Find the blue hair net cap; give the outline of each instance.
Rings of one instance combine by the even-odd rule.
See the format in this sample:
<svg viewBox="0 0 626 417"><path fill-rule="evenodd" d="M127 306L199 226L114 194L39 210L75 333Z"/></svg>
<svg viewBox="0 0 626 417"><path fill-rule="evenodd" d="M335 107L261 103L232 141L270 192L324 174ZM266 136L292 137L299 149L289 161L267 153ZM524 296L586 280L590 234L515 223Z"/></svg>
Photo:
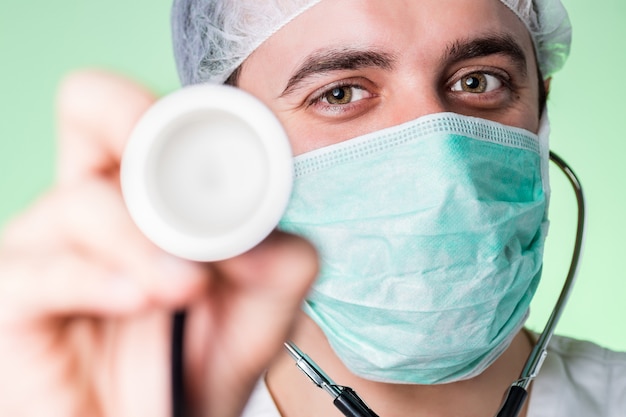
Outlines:
<svg viewBox="0 0 626 417"><path fill-rule="evenodd" d="M322 0L174 0L172 11L172 26L174 53L180 79L183 85L195 84L204 82L223 83L257 47L290 21ZM545 78L550 77L563 66L569 53L571 40L571 25L566 11L560 0L500 0L516 14L525 24L533 39L540 69Z"/></svg>

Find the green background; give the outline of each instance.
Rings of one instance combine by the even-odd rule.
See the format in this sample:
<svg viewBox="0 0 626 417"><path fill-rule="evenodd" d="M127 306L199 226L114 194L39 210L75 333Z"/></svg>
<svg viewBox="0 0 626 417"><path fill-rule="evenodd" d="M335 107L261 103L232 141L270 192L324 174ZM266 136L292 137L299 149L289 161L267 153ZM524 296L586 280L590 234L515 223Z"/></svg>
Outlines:
<svg viewBox="0 0 626 417"><path fill-rule="evenodd" d="M169 16L170 0L100 0L16 1L4 0L0 5L0 225L4 223L30 203L51 184L54 168L54 97L57 84L68 71L83 67L108 68L134 77L162 95L178 87L169 38ZM623 87L626 54L623 43L626 38L626 3L622 0L565 0L574 26L574 44L569 62L553 81L549 104L553 130L551 147L572 165L584 185L588 202L588 230L583 261L578 283L557 332L590 340L615 349L626 350L626 275L622 269L625 261L626 209L624 159L626 151L626 104ZM553 200L551 206L552 223L545 260L544 279L533 305L529 326L540 330L547 318L568 268L576 218L575 201L567 183L556 169L552 169Z"/></svg>

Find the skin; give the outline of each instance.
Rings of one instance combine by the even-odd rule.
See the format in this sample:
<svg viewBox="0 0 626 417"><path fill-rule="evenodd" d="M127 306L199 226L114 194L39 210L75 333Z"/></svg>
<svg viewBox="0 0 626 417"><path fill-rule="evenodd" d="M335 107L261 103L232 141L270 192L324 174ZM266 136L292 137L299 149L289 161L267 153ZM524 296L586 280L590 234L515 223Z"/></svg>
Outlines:
<svg viewBox="0 0 626 417"><path fill-rule="evenodd" d="M238 85L261 99L275 112L287 130L295 155L437 112L452 112L479 117L537 132L539 124L539 82L531 39L523 23L498 0L457 0L383 1L343 0L322 2L284 27L258 48L244 64L239 75ZM351 373L335 355L321 331L304 313L300 313L293 340L339 383L353 387L380 416L477 416L495 415L510 384L517 379L532 347L531 342L524 332L519 333L508 350L484 373L473 379L449 384L431 386L384 384L362 379ZM268 370L266 382L282 414L289 417L299 417L321 415L340 416L327 395L304 377L287 355L283 355Z"/></svg>
<svg viewBox="0 0 626 417"><path fill-rule="evenodd" d="M140 115L154 102L154 96L138 85L119 76L95 71L85 71L69 75L61 86L57 105L59 118L58 173L54 187L4 229L0 250L0 415L62 417L171 416L169 378L170 316L174 310L184 307L189 310L188 333L192 335L186 354L189 384L202 394L194 415L237 417L267 362L280 350L305 292L317 271L316 251L303 239L276 232L257 247L236 258L213 264L197 264L173 258L151 244L132 223L123 203L118 178L120 159L128 134ZM249 355L249 342L255 345L255 355Z"/></svg>
<svg viewBox="0 0 626 417"><path fill-rule="evenodd" d="M227 417L239 415L256 380L273 359L266 381L284 416L338 415L325 394L310 384L281 352L282 341L290 336L339 381L356 388L380 415L482 416L494 413L505 389L517 375L531 345L521 333L509 349L487 372L472 381L431 387L376 384L353 376L333 354L319 328L298 311L301 300L318 271L315 251L305 240L275 232L258 247L237 258L214 264L197 264L174 259L147 241L134 226L124 207L117 174L124 145L134 123L156 99L149 91L121 77L90 70L70 75L61 86L57 108L59 121L58 172L54 186L4 229L0 243L0 414L15 416L169 416L169 329L171 312L182 307L189 309L187 366L191 399L198 415ZM458 0L382 1L339 0L322 2L280 30L246 61L239 84L273 108L289 133L295 153L300 153L435 112L450 111L482 117L535 131L538 125L537 82L530 38L514 15L495 0ZM334 46L333 63L346 51L375 51L393 65L369 65L308 75L285 92L290 81L312 53ZM452 61L443 54L451 44L505 32L520 45L526 61L523 67L505 52ZM339 93L351 92L358 99L345 107L324 103L325 92L338 82L356 87ZM480 71L487 73L487 93L458 91L457 80ZM496 75L506 78L505 88L497 82Z"/></svg>
<svg viewBox="0 0 626 417"><path fill-rule="evenodd" d="M537 132L538 125L538 82L531 39L522 22L498 0L396 1L392 2L343 0L338 2L322 2L284 27L259 47L244 63L237 85L263 100L277 115L287 130L295 155L433 113L447 111L483 118ZM324 55L330 51L339 51L338 56L346 50L381 52L390 57L392 68L386 69L373 65L353 70L318 72L309 76L285 93L289 81L312 54ZM523 51L526 62L522 67L505 53L454 61L445 53L457 42L462 44L495 35L508 35ZM354 95L362 98L344 106L310 102L337 84L355 85ZM452 90L461 77L478 72L489 75L489 91L481 94Z"/></svg>

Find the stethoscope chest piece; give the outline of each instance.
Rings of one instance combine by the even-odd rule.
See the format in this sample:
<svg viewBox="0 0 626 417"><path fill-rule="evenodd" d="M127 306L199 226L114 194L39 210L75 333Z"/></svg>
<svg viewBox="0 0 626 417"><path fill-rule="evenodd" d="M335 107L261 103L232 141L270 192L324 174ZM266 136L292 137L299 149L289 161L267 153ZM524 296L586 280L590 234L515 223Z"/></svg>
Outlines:
<svg viewBox="0 0 626 417"><path fill-rule="evenodd" d="M201 85L184 88L163 98L150 108L135 127L124 153L121 171L121 179L124 198L132 218L145 235L167 252L183 258L199 261L217 261L243 253L260 242L275 228L289 200L293 178L292 154L285 132L273 113L254 97L236 88L219 85Z"/></svg>

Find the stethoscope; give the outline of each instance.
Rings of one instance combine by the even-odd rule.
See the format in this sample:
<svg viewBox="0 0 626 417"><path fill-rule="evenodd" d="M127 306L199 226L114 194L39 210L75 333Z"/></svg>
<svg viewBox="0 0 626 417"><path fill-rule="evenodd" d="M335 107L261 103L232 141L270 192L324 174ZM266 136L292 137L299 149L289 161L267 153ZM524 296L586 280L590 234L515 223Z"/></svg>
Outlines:
<svg viewBox="0 0 626 417"><path fill-rule="evenodd" d="M239 89L220 85L204 85L184 88L163 98L150 108L135 127L125 151L121 171L122 190L131 217L146 236L163 249L182 258L205 262L225 259L247 251L264 239L276 227L289 199L293 178L292 156L287 137L278 120L260 101ZM569 166L556 153L550 152L550 159L566 176L575 191L578 209L577 231L571 264L560 296L519 377L509 388L497 417L516 417L524 405L530 384L536 378L547 355L547 347L573 287L578 271L585 231L585 202L580 182ZM334 405L347 417L379 417L352 388L338 384L292 341L286 341L284 346L296 365L313 383L331 396ZM185 311L173 315L171 356L172 416L188 417L185 392L183 360Z"/></svg>
<svg viewBox="0 0 626 417"><path fill-rule="evenodd" d="M564 309L574 284L578 271L585 233L585 201L581 185L576 175L563 159L553 152L550 152L550 160L557 165L566 176L575 191L578 209L578 216L577 229L574 249L569 271L560 295L550 316L537 342L533 348L518 379L512 383L498 412L495 417L516 417L521 410L528 396L528 388L538 374L547 355L547 347L560 317ZM285 342L285 348L294 360L297 366L311 381L330 395L333 399L334 405L347 417L378 417L358 395L352 388L336 384L313 360L304 353L292 342Z"/></svg>

